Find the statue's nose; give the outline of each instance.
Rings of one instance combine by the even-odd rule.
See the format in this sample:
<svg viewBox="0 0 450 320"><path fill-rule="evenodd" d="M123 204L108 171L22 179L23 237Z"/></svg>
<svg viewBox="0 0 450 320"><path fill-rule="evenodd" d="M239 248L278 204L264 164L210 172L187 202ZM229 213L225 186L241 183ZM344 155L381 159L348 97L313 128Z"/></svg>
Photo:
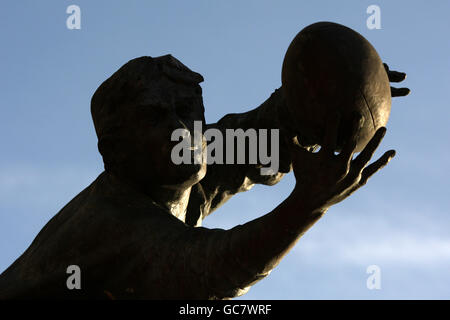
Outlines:
<svg viewBox="0 0 450 320"><path fill-rule="evenodd" d="M170 128L172 131L181 128L190 131L190 129L188 125L184 122L178 116L175 112L174 112L170 114L168 124Z"/></svg>
<svg viewBox="0 0 450 320"><path fill-rule="evenodd" d="M180 124L182 129L183 128L189 131L191 131L192 128L191 128L187 125L180 119L178 119L179 126Z"/></svg>

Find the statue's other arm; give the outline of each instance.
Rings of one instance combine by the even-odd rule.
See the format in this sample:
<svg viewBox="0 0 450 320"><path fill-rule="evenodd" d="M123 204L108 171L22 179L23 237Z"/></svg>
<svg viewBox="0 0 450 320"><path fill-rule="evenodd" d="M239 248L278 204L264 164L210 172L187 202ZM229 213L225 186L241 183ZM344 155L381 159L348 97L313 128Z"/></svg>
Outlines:
<svg viewBox="0 0 450 320"><path fill-rule="evenodd" d="M228 298L244 293L247 288L268 274L280 261L296 242L326 211L329 207L343 200L367 182L372 175L388 163L395 154L393 150L386 152L381 158L369 165L367 164L384 136L385 128L380 128L362 152L353 160L353 156L356 145L357 133L363 120L359 118L354 120L352 138L346 144L340 154L334 155L336 134L339 121L334 117L330 117L325 142L320 151L316 153L309 152L299 146L293 150L293 167L297 182L294 190L289 197L271 212L259 218L229 230L184 227L170 245L171 250L163 250L172 254L167 262L172 266L167 277L171 282L174 292L184 293L189 298Z"/></svg>
<svg viewBox="0 0 450 320"><path fill-rule="evenodd" d="M279 173L271 176L262 176L258 167L254 165L209 165L205 178L193 188L188 208L187 223L193 225L212 212L220 206L236 193L248 190L257 183L272 185L280 181L284 174L290 171L291 165L291 158L290 149L292 138L298 133L293 126L280 87L264 103L257 108L245 113L237 114L228 114L216 123L209 125L210 128L219 128L223 133L226 128L240 128L244 129L253 128L276 128L280 129L280 158ZM390 70L387 64L384 64L390 82L398 83L406 79L406 73ZM391 97L401 97L409 94L411 89L391 87Z"/></svg>
<svg viewBox="0 0 450 320"><path fill-rule="evenodd" d="M221 131L225 141L226 129L241 129L245 131L251 128L256 129L279 129L279 169L275 174L261 175L261 164L208 164L207 173L200 183L194 186L191 195L186 222L190 225L196 225L198 221L204 218L224 203L232 196L237 193L249 190L255 184L275 185L291 168L291 158L288 144L295 135L288 125L289 121L281 89L277 89L265 102L258 107L248 112L229 114L225 116L216 123L208 124L206 129L214 128ZM270 132L266 139L271 140ZM226 160L226 147L223 151ZM248 144L245 152L248 154Z"/></svg>

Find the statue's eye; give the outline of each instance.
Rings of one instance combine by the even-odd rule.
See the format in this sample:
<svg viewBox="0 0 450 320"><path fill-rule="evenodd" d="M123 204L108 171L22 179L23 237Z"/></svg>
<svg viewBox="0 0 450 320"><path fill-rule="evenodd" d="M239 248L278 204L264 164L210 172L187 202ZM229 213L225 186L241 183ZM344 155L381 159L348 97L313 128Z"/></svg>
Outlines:
<svg viewBox="0 0 450 320"><path fill-rule="evenodd" d="M144 121L150 125L154 125L158 124L159 121L161 121L167 112L167 109L161 106L149 105L144 105L139 107L139 117Z"/></svg>

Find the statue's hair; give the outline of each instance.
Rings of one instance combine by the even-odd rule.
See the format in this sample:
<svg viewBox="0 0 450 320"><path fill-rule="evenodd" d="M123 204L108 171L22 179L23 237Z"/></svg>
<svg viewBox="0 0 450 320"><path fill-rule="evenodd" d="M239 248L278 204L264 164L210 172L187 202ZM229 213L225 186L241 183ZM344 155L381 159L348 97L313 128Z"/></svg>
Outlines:
<svg viewBox="0 0 450 320"><path fill-rule="evenodd" d="M203 81L203 77L198 73L192 71L178 60L169 54L164 56L153 58L149 56L144 56L131 60L124 65L98 87L91 100L91 113L98 138L100 139L103 134L108 134L118 126L117 117L123 114L121 110L131 105L139 93L148 88L153 83L165 76L175 83L182 83L190 85L197 85Z"/></svg>
<svg viewBox="0 0 450 320"><path fill-rule="evenodd" d="M115 157L114 152L104 153L105 149L100 146L104 145L106 140L117 140L123 130L122 122L126 114L134 106L136 97L143 91L148 90L154 83L159 81L165 77L171 80L175 85L178 83L195 86L201 93L201 89L198 84L203 81L203 77L199 74L192 71L175 58L170 55L167 55L154 58L147 56L136 58L128 62L101 84L95 92L91 100L91 113L95 129L99 142L99 150L103 157L105 168L110 168L118 161Z"/></svg>

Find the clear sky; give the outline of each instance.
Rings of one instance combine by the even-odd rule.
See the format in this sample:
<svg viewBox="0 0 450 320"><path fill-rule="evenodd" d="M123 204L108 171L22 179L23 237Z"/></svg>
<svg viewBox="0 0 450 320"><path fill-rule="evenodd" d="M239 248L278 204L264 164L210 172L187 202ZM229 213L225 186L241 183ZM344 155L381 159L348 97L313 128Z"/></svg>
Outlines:
<svg viewBox="0 0 450 320"><path fill-rule="evenodd" d="M170 53L204 77L203 90L207 122L214 122L227 113L246 111L259 105L280 85L280 74L284 53L295 34L310 23L327 20L347 25L364 35L375 47L384 61L394 69L404 71L409 75L404 84L412 89L410 97L394 99L387 134L376 155L392 148L397 150L397 157L353 196L330 210L300 241L269 277L256 284L243 299L334 299L450 298L449 134L450 50L450 1L233 1L135 1L96 1L80 0L31 1L3 0L0 4L0 184L0 272L7 268L28 246L45 223L103 170L90 115L90 99L96 87L128 60L143 55L157 56ZM203 222L206 227L230 228L269 212L289 194L295 182L290 173L275 187L256 186L252 191L237 196ZM71 3L81 7L81 30L66 29L66 9ZM368 30L366 8L374 3L381 8L381 29ZM381 271L381 290L369 290L366 286L368 265L378 265Z"/></svg>

